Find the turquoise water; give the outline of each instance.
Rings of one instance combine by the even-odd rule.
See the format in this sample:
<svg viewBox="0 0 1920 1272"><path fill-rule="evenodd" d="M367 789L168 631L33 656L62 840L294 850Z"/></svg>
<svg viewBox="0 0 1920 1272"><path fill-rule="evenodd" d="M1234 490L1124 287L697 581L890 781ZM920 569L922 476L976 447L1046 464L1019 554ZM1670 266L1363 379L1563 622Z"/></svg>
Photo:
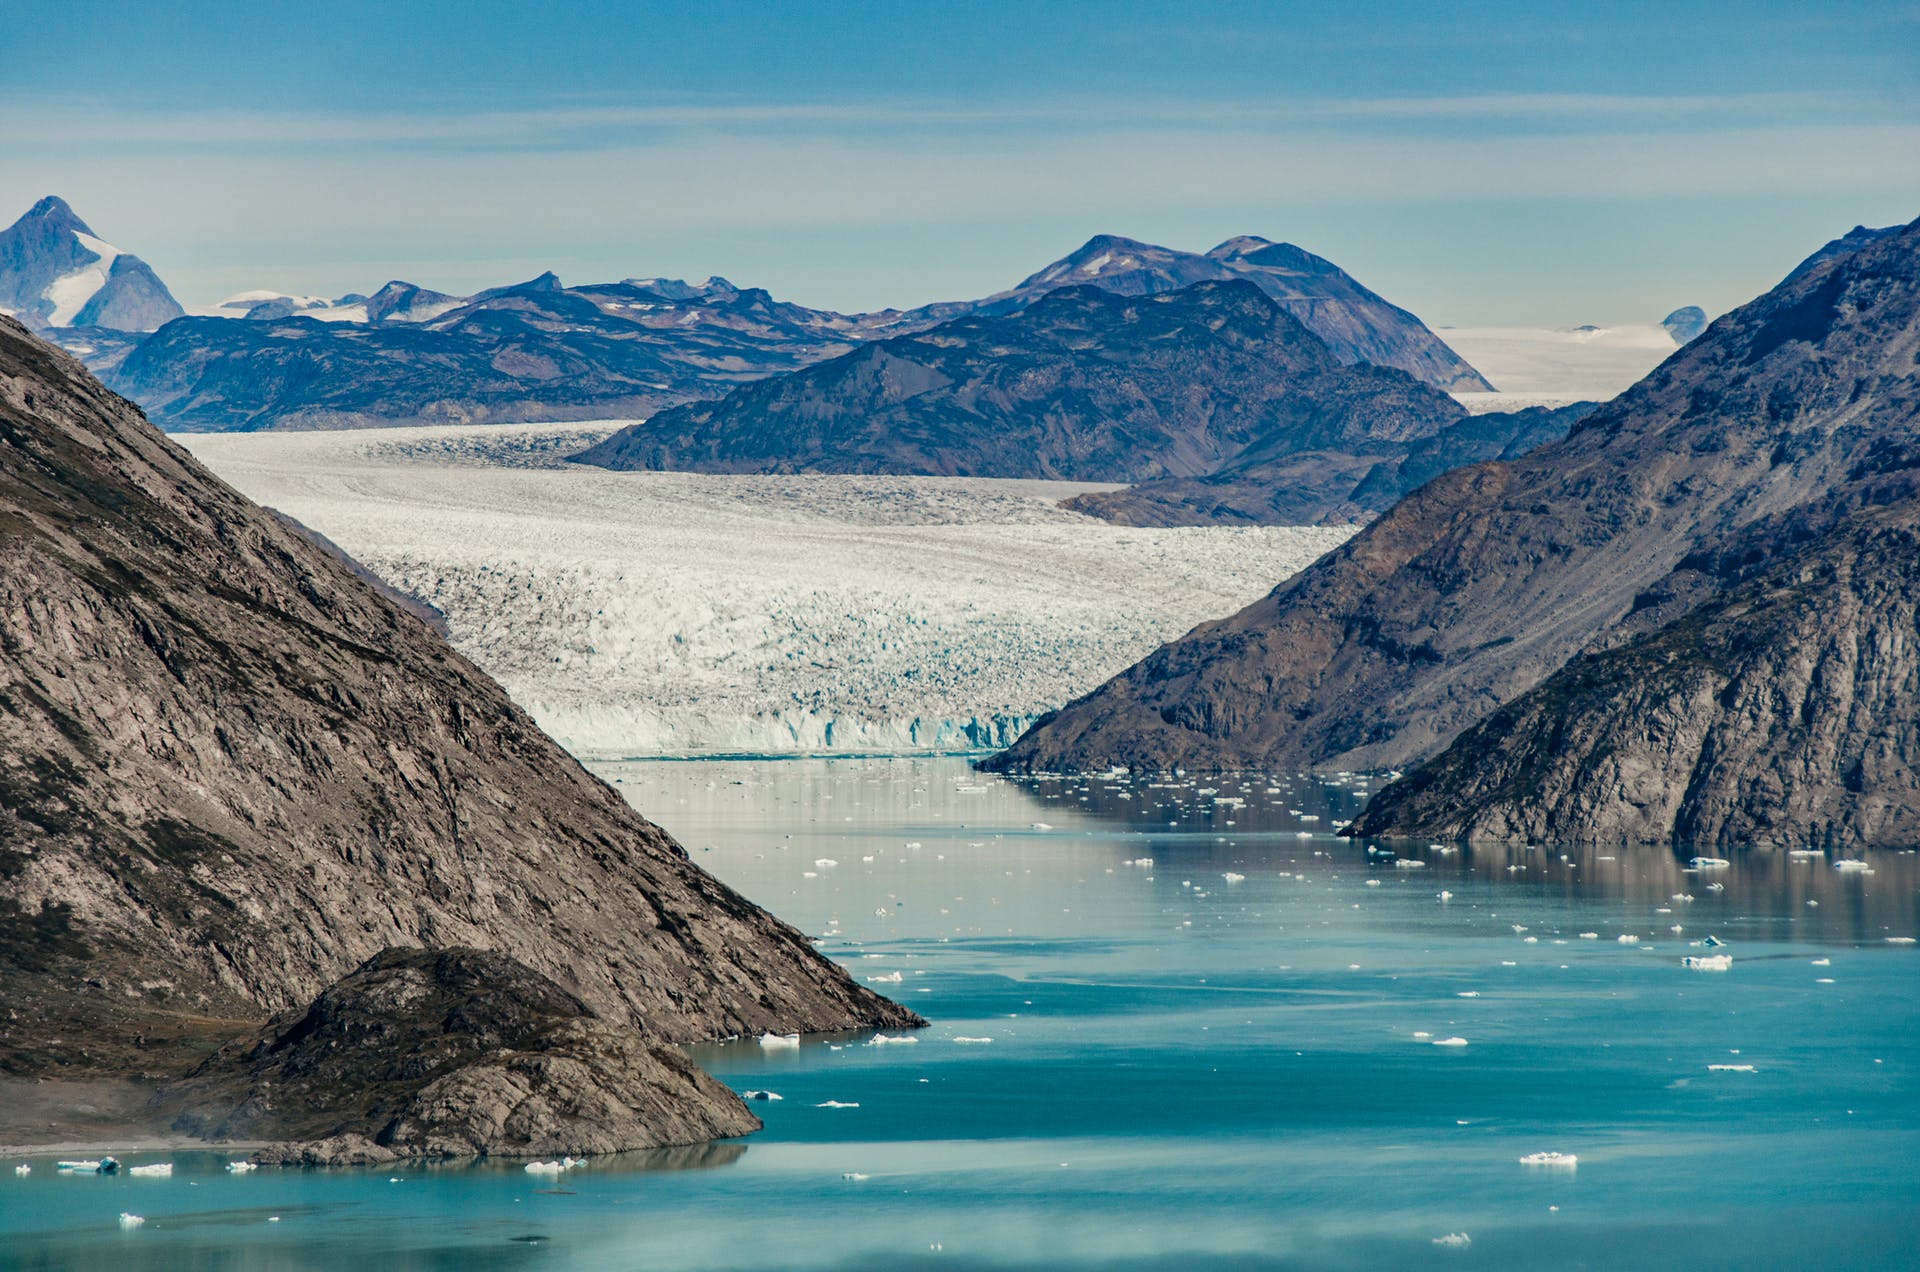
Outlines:
<svg viewBox="0 0 1920 1272"><path fill-rule="evenodd" d="M1414 852L1418 870L1331 836L1362 799L1353 783L1068 781L1015 785L946 761L628 763L597 766L716 873L821 939L821 948L934 1022L910 1043L834 1037L772 1052L751 1041L699 1049L699 1059L738 1090L773 1090L761 1134L705 1149L600 1160L553 1181L504 1165L225 1175L218 1155L123 1154L177 1162L171 1180L58 1177L44 1159L23 1179L0 1163L0 1263L10 1267L457 1268L1325 1267L1920 1268L1920 947L1897 941L1920 934L1920 857L1871 853L1871 874L1771 854L1696 873L1651 850ZM1522 1166L1538 1151L1577 1154L1573 1171ZM1729 953L1728 971L1687 970L1681 958Z"/></svg>

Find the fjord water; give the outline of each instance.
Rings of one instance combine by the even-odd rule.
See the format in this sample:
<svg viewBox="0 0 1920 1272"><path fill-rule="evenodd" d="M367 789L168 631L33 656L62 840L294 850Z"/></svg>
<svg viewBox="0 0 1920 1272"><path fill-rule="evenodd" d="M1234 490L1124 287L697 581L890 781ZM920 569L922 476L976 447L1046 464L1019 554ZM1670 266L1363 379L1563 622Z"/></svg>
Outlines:
<svg viewBox="0 0 1920 1272"><path fill-rule="evenodd" d="M45 1158L25 1178L0 1170L0 1264L24 1267L516 1268L1233 1267L1920 1267L1920 1073L1919 859L1911 851L1866 853L1867 871L1770 853L1695 872L1664 849L1405 849L1405 863L1331 835L1363 800L1363 781L1087 779L1016 782L974 774L963 761L738 761L597 764L706 867L808 932L855 973L933 1022L913 1036L808 1038L792 1049L747 1040L697 1049L698 1060L740 1091L766 1091L764 1131L741 1142L594 1162L554 1180L505 1164L226 1175L219 1154L125 1154L178 1163L172 1179L59 1177ZM1572 1170L1522 1165L1542 1151L1578 1155ZM1731 954L1727 971L1690 970L1682 958Z"/></svg>

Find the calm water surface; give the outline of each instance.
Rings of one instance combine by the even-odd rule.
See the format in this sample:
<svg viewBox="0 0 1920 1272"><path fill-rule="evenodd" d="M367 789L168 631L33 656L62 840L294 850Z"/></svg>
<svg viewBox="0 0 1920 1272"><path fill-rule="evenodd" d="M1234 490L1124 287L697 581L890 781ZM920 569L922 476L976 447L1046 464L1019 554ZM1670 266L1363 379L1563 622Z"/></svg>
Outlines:
<svg viewBox="0 0 1920 1272"><path fill-rule="evenodd" d="M1869 872L1772 854L1697 873L1651 850L1411 851L1404 863L1331 835L1363 799L1355 781L1003 782L951 761L625 763L596 766L722 877L820 939L821 948L934 1022L907 1042L836 1036L773 1052L751 1041L699 1049L698 1058L738 1090L771 1091L762 1134L713 1147L598 1161L555 1182L507 1165L225 1175L218 1155L175 1154L171 1180L59 1177L45 1159L24 1179L0 1169L0 1265L36 1268L556 1268L1227 1267L1920 1268L1920 946L1920 858L1868 853ZM1544 1151L1578 1155L1574 1170L1526 1167L1519 1158ZM1731 954L1728 971L1688 970L1682 957Z"/></svg>

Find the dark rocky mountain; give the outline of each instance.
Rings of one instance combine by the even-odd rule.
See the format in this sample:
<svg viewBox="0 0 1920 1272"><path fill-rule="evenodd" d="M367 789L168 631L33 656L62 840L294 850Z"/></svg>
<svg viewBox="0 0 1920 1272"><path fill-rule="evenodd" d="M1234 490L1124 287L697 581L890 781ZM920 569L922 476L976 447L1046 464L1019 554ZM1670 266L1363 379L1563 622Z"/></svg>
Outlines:
<svg viewBox="0 0 1920 1272"><path fill-rule="evenodd" d="M1905 227L1897 226L1873 228L1858 225L1841 237L1831 240L1799 263L1784 281L1790 283L1797 281L1806 274L1828 261L1854 252L1902 232Z"/></svg>
<svg viewBox="0 0 1920 1272"><path fill-rule="evenodd" d="M1257 445L1207 476L1160 478L1121 490L1079 495L1063 505L1123 525L1154 526L1347 524L1369 520L1427 481L1452 468L1489 459L1513 459L1542 444L1560 439L1597 404L1578 403L1559 408L1535 407L1512 413L1463 414L1431 435L1407 440L1381 440L1352 430L1328 448L1293 452L1273 443ZM1384 396L1367 405L1392 408L1392 398Z"/></svg>
<svg viewBox="0 0 1920 1272"><path fill-rule="evenodd" d="M182 309L147 263L100 240L60 197L49 196L40 200L0 236L0 312L10 313L32 327L98 327L123 331L150 331L183 314Z"/></svg>
<svg viewBox="0 0 1920 1272"><path fill-rule="evenodd" d="M327 1145L327 1160L375 1161L411 1157L586 1155L699 1142L757 1131L761 1123L730 1090L694 1066L683 1052L603 1022L578 998L504 953L467 949L439 950L386 950L324 991L310 1007L277 1020L252 1038L230 1043L156 1098L173 1130L213 1140L283 1140L295 1147L270 1156L303 1161L316 1143Z"/></svg>
<svg viewBox="0 0 1920 1272"><path fill-rule="evenodd" d="M1700 564L1734 550L1755 527L1843 504L1848 489L1916 466L1915 423L1920 414L1920 222L1808 269L1712 326L1632 389L1584 419L1567 438L1518 458L1453 470L1422 487L1334 553L1238 615L1201 626L1042 723L991 764L1010 769L1081 769L1123 764L1145 767L1390 770L1423 761L1581 656L1621 649L1732 595L1720 574ZM1828 735L1816 744L1819 764L1837 763L1843 740ZM1795 781L1790 775L1754 775L1752 781Z"/></svg>
<svg viewBox="0 0 1920 1272"><path fill-rule="evenodd" d="M713 396L743 381L799 367L852 347L849 320L775 302L761 289L708 288L689 298L676 298L625 283L566 289L550 273L523 284L489 291L423 322L394 321L394 309L375 325L297 317L252 321L194 317L176 321L102 369L111 388L141 403L154 420L167 429L197 431L332 428L641 416L690 398ZM389 284L368 305L420 303L420 297Z"/></svg>
<svg viewBox="0 0 1920 1272"><path fill-rule="evenodd" d="M915 327L965 316L1012 313L1063 287L1093 285L1126 296L1141 296L1182 289L1199 282L1244 279L1255 284L1287 312L1324 340L1341 363L1365 362L1401 370L1446 391L1490 391L1494 387L1409 312L1385 301L1331 262L1295 246L1252 236L1235 237L1202 254L1178 251L1114 235L1098 235L1070 255L1033 274L1012 289L980 301L944 303L904 312L895 321Z"/></svg>
<svg viewBox="0 0 1920 1272"><path fill-rule="evenodd" d="M1704 310L1698 306L1686 306L1674 310L1661 320L1661 325L1672 337L1677 345L1683 345L1698 337L1706 328L1708 320Z"/></svg>
<svg viewBox="0 0 1920 1272"><path fill-rule="evenodd" d="M1006 317L965 317L927 331L880 340L797 373L741 386L719 402L684 404L620 431L576 459L612 468L744 472L892 473L1126 481L1205 474L1242 454L1294 455L1323 451L1401 451L1466 416L1455 401L1398 370L1340 364L1328 347L1250 283L1237 280L1129 297L1094 287L1063 288Z"/></svg>
<svg viewBox="0 0 1920 1272"><path fill-rule="evenodd" d="M211 1045L253 1030L267 1014L301 1009L329 985L390 947L470 947L504 953L580 1002L600 1023L657 1045L771 1030L821 1030L914 1021L816 954L804 937L697 869L678 845L548 739L499 687L315 543L220 482L66 355L0 319L0 999L0 1069L14 1073L177 1075Z"/></svg>
<svg viewBox="0 0 1920 1272"><path fill-rule="evenodd" d="M1550 841L1670 842L1714 851L1749 845L1838 849L1920 845L1920 660L1911 648L1920 625L1920 499L1910 470L1841 498L1846 514L1819 508L1737 537L1729 548L1690 564L1726 584L1725 591L1644 638L1578 659L1468 731L1438 756L1377 794L1351 830L1356 834Z"/></svg>

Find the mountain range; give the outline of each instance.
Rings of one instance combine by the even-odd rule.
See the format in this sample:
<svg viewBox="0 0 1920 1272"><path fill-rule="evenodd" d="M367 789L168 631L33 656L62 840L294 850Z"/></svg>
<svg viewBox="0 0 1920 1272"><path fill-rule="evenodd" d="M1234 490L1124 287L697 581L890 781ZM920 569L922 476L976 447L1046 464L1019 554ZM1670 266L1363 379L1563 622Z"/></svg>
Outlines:
<svg viewBox="0 0 1920 1272"><path fill-rule="evenodd" d="M657 278L566 288L552 275L466 297L450 296L395 279L373 293L326 298L261 291L243 293L186 318L136 257L111 256L124 280L100 287L98 304L53 306L42 294L55 279L86 273L81 241L59 226L73 214L58 199L46 199L10 230L0 262L0 302L46 330L166 429L205 431L638 417L681 402L718 397L740 383L798 369L876 339L923 330L964 317L1011 315L1061 287L1087 285L1130 297L1155 294L1206 281L1248 280L1327 344L1338 361L1396 368L1444 390L1484 390L1492 387L1410 313L1383 300L1331 263L1299 248L1252 237L1235 238L1205 253L1189 253L1104 234L1010 289L982 299L848 315L776 301L765 291L710 277L704 284ZM164 299L134 310L135 278L148 280ZM41 296L33 313L6 297Z"/></svg>
<svg viewBox="0 0 1920 1272"><path fill-rule="evenodd" d="M1579 422L1567 437L1517 458L1455 469L1421 487L1328 557L1241 613L1198 628L1044 721L988 766L1014 770L1106 768L1415 770L1378 795L1356 833L1679 839L1703 844L1904 841L1920 836L1919 656L1911 637L1920 386L1920 222L1830 243L1774 290L1718 321L1632 389Z"/></svg>
<svg viewBox="0 0 1920 1272"><path fill-rule="evenodd" d="M226 1117L206 1101L226 1091L254 1135L355 1135L386 1152L527 1151L589 1139L565 1110L621 1102L624 1148L736 1133L754 1122L726 1089L693 1073L671 1045L743 1034L915 1023L915 1015L864 990L790 928L695 867L683 849L545 736L503 690L319 543L221 483L67 355L0 317L0 880L0 1073L181 1081L196 1063L194 1118ZM297 1076L266 1062L319 1028L312 1064L350 1042L357 1071L387 1073L389 1103L341 1107L328 1129L293 1122L302 1109L248 1101L252 1083ZM426 996L494 1006L427 1018L407 1013Z"/></svg>
<svg viewBox="0 0 1920 1272"><path fill-rule="evenodd" d="M1565 433L1565 420L1549 412L1471 417L1453 398L1399 369L1343 362L1325 342L1248 278L1235 278L1131 295L1087 285L1059 288L998 316L968 315L916 333L883 338L803 370L742 385L717 402L684 403L622 430L574 458L608 468L777 473L886 473L1147 483L1130 491L1083 498L1076 507L1131 524L1345 521L1375 513L1440 467Z"/></svg>

